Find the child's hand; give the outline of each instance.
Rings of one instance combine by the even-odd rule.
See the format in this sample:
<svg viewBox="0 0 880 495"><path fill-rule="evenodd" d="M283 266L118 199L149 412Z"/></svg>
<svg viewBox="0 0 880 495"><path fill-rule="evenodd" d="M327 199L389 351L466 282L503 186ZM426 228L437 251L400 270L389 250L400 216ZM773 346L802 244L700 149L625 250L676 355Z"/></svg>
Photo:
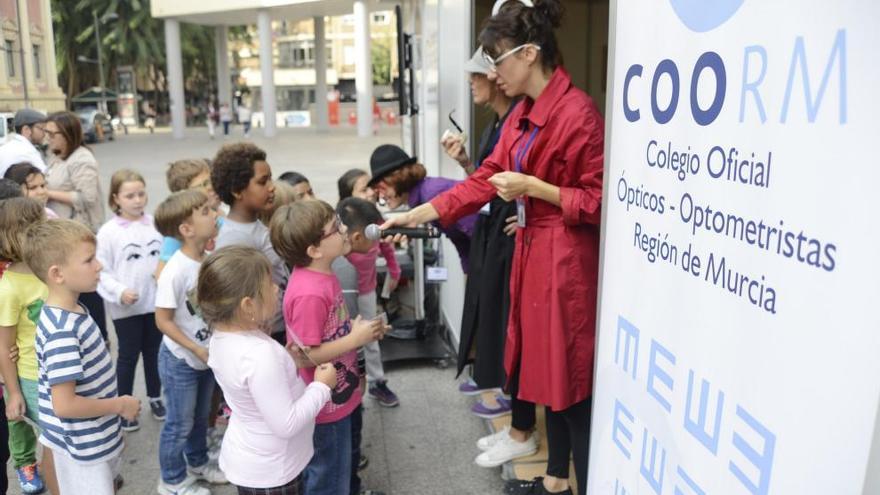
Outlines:
<svg viewBox="0 0 880 495"><path fill-rule="evenodd" d="M19 359L19 349L16 344L9 348L9 357L13 364L17 363Z"/></svg>
<svg viewBox="0 0 880 495"><path fill-rule="evenodd" d="M202 361L207 364L209 356L208 349L204 347L198 346L195 352L196 357L197 357Z"/></svg>
<svg viewBox="0 0 880 495"><path fill-rule="evenodd" d="M364 320L359 314L352 322L352 334L356 335L358 343L358 347L365 345L373 341L381 339L384 335L385 331L383 323L381 319L371 320Z"/></svg>
<svg viewBox="0 0 880 495"><path fill-rule="evenodd" d="M288 352L293 359L297 368L299 369L315 367L315 365L306 354L311 349L306 346L300 348L294 341L287 344L286 348Z"/></svg>
<svg viewBox="0 0 880 495"><path fill-rule="evenodd" d="M389 293L394 292L399 285L399 279L397 279L391 278L391 280L388 284L389 288Z"/></svg>
<svg viewBox="0 0 880 495"><path fill-rule="evenodd" d="M118 397L121 404L119 415L128 421L134 421L140 412L141 404L140 400L128 395Z"/></svg>
<svg viewBox="0 0 880 495"><path fill-rule="evenodd" d="M337 375L336 370L332 363L325 363L318 366L316 369L314 377L316 381L323 383L328 386L331 390L334 389L337 383Z"/></svg>
<svg viewBox="0 0 880 495"><path fill-rule="evenodd" d="M121 296L121 301L123 305L131 305L136 303L139 299L139 295L136 291L129 289L125 289Z"/></svg>
<svg viewBox="0 0 880 495"><path fill-rule="evenodd" d="M17 421L22 419L26 411L26 404L21 393L9 394L8 400L6 403L6 416L8 421Z"/></svg>

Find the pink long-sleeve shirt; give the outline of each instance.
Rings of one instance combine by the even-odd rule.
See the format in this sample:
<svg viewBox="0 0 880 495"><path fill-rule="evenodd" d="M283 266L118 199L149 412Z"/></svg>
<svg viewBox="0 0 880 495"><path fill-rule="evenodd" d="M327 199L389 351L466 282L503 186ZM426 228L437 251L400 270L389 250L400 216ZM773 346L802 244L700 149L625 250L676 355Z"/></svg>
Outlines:
<svg viewBox="0 0 880 495"><path fill-rule="evenodd" d="M352 252L346 256L348 260L356 269L358 277L358 293L362 295L375 291L377 284L377 272L376 261L381 250L381 252L386 261L389 275L395 280L399 280L401 274L401 270L396 260L393 245L382 242L377 242L367 253L358 253Z"/></svg>

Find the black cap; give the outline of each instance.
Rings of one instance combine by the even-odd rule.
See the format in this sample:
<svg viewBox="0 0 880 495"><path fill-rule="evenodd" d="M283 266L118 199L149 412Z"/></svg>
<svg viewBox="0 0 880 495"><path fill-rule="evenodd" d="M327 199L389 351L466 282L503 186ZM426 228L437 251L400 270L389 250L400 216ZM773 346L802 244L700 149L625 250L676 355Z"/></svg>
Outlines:
<svg viewBox="0 0 880 495"><path fill-rule="evenodd" d="M47 121L47 116L41 112L31 109L23 109L16 112L13 121L13 127L17 129L23 126L31 126L35 124L42 123Z"/></svg>
<svg viewBox="0 0 880 495"><path fill-rule="evenodd" d="M396 170L404 166L418 162L416 157L411 157L402 149L396 145L386 144L376 148L372 154L370 160L370 165L372 177L368 185L372 186L379 182L383 177Z"/></svg>

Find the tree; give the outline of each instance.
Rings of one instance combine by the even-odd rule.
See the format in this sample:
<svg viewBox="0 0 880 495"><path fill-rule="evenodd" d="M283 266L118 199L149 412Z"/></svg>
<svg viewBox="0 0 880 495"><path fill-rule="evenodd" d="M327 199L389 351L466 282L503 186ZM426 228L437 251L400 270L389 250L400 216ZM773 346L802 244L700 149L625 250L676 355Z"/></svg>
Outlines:
<svg viewBox="0 0 880 495"><path fill-rule="evenodd" d="M382 41L374 40L371 44L371 53L372 63L373 83L379 85L388 85L391 81L391 49L389 45L386 41Z"/></svg>

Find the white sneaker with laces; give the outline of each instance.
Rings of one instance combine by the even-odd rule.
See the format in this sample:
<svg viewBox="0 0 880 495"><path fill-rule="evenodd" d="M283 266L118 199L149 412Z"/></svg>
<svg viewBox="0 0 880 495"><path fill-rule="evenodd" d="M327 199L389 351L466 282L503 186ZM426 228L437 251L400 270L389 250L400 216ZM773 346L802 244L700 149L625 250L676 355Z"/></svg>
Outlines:
<svg viewBox="0 0 880 495"><path fill-rule="evenodd" d="M486 451L490 449L501 440L505 437L509 436L510 426L506 426L497 432L480 438L477 442L477 447L482 451Z"/></svg>
<svg viewBox="0 0 880 495"><path fill-rule="evenodd" d="M475 462L478 466L488 468L499 466L516 458L528 456L534 454L538 449L537 442L534 435L531 435L527 441L523 442L516 441L507 434L498 438L495 444L490 448L476 457Z"/></svg>
<svg viewBox="0 0 880 495"><path fill-rule="evenodd" d="M165 483L164 481L160 479L157 489L157 493L160 495L211 495L211 492L208 488L198 485L195 478L189 475L185 480L180 483L173 485Z"/></svg>
<svg viewBox="0 0 880 495"><path fill-rule="evenodd" d="M187 467L188 474L201 481L205 481L212 484L227 484L229 483L223 471L214 463L209 462L201 467Z"/></svg>

